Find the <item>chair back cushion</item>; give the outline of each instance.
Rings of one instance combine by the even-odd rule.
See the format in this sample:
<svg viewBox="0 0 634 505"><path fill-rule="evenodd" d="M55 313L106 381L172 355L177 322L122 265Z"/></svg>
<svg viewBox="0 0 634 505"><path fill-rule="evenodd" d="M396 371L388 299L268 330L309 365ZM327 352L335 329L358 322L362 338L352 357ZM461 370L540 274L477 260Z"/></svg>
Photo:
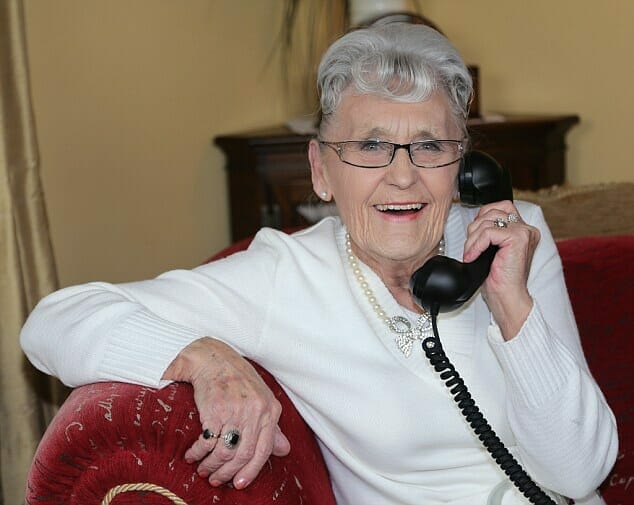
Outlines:
<svg viewBox="0 0 634 505"><path fill-rule="evenodd" d="M619 434L619 455L615 466L601 487L602 495L608 504L634 504L634 274L634 235L577 238L557 242L562 261L567 285L585 353L592 373L600 386L616 417Z"/></svg>

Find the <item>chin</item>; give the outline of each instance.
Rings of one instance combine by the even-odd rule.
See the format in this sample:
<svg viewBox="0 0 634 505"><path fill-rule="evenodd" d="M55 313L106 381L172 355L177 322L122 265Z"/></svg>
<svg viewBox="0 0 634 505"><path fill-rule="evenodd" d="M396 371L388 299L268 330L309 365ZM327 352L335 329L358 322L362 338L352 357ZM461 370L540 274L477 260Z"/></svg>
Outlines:
<svg viewBox="0 0 634 505"><path fill-rule="evenodd" d="M394 243L383 243L380 253L383 258L392 262L401 262L409 264L413 262L422 264L429 254L427 248L413 247L411 242L403 242L399 240Z"/></svg>

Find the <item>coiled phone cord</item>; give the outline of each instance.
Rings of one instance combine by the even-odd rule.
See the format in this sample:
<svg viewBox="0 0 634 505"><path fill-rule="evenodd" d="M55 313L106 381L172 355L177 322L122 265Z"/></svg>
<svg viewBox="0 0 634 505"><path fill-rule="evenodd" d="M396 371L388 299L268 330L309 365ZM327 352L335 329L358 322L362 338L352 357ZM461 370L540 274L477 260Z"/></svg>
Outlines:
<svg viewBox="0 0 634 505"><path fill-rule="evenodd" d="M539 505L557 505L554 501L535 483L503 444L477 406L462 378L444 352L440 339L437 326L437 316L432 311L431 318L433 333L433 337L425 338L422 342L422 348L429 361L449 390L463 415L476 435L489 453L511 481L530 502Z"/></svg>

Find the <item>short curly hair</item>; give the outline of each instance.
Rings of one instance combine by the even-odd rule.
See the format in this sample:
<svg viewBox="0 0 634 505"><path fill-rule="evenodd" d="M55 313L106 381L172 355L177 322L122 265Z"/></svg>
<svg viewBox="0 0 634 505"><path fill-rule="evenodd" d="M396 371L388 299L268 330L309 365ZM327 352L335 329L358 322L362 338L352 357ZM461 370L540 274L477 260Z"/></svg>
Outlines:
<svg viewBox="0 0 634 505"><path fill-rule="evenodd" d="M317 84L320 98L321 116L320 124L327 123L329 116L335 112L341 100L342 93L351 86L361 93L367 93L405 102L416 102L426 100L435 90L442 89L446 94L458 124L465 128L473 93L473 85L470 73L457 50L441 33L426 25L395 22L367 27L349 32L331 45L324 55L318 69Z"/></svg>

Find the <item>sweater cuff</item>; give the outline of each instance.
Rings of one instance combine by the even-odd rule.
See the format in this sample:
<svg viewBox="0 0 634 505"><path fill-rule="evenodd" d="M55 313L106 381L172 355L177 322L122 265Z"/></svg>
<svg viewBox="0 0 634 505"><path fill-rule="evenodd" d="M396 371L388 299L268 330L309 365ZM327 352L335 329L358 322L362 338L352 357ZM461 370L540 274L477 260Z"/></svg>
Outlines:
<svg viewBox="0 0 634 505"><path fill-rule="evenodd" d="M527 319L517 335L509 341L504 341L498 326L493 322L488 328L488 338L491 346L503 369L512 397L530 407L538 407L548 403L559 394L569 376L578 368L574 358L552 333L535 302Z"/></svg>
<svg viewBox="0 0 634 505"><path fill-rule="evenodd" d="M105 354L99 366L97 371L102 380L127 382L145 386L162 388L173 381L160 379L167 368L185 346L204 336L189 328L172 323L161 318L146 310L140 310L128 316L113 329L105 349Z"/></svg>

